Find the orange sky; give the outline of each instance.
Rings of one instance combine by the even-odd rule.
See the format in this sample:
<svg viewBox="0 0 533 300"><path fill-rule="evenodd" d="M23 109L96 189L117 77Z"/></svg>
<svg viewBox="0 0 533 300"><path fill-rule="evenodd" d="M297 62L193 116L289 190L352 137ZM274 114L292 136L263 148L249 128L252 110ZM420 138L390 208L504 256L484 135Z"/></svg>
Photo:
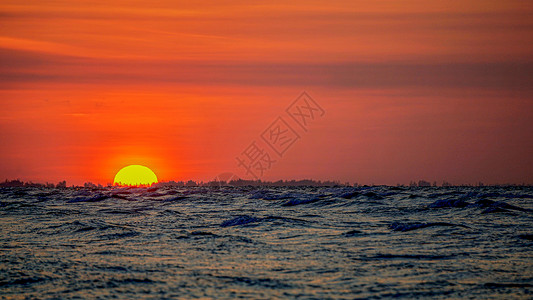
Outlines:
<svg viewBox="0 0 533 300"><path fill-rule="evenodd" d="M533 3L522 1L349 1L234 1L150 1L55 1L51 4L40 1L2 1L0 7L0 178L55 182L65 179L70 184L111 182L118 169L129 164L142 164L152 168L161 180L210 180L220 173L231 172L247 177L234 159L280 115L302 91L307 91L327 113L313 122L296 143L261 178L267 180L314 178L374 184L397 184L420 179L461 183L533 183Z"/></svg>

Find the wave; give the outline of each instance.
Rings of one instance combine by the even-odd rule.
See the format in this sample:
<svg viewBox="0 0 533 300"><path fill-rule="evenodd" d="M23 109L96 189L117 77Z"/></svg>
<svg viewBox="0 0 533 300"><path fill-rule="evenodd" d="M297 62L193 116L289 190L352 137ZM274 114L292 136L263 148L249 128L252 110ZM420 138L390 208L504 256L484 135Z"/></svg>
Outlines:
<svg viewBox="0 0 533 300"><path fill-rule="evenodd" d="M282 204L282 206L294 206L299 205L312 203L316 202L320 200L319 198L310 198L306 199L292 199Z"/></svg>
<svg viewBox="0 0 533 300"><path fill-rule="evenodd" d="M484 287L493 288L522 288L533 287L533 284L527 283L501 283L493 282L489 282L484 284Z"/></svg>
<svg viewBox="0 0 533 300"><path fill-rule="evenodd" d="M126 238L135 237L141 234L140 232L134 231L125 231L127 232L122 232L109 234L103 235L102 238L106 240L113 240Z"/></svg>
<svg viewBox="0 0 533 300"><path fill-rule="evenodd" d="M480 193L479 196L481 198L506 198L513 199L517 198L528 199L532 199L533 195L516 193L507 193L493 192L489 192L487 193Z"/></svg>
<svg viewBox="0 0 533 300"><path fill-rule="evenodd" d="M346 232L343 235L347 237L351 237L363 235L365 233L359 230L351 230Z"/></svg>
<svg viewBox="0 0 533 300"><path fill-rule="evenodd" d="M465 207L469 205L469 203L461 199L441 199L443 200L438 200L429 205L428 204L428 208L448 208L446 207L453 208L461 208Z"/></svg>
<svg viewBox="0 0 533 300"><path fill-rule="evenodd" d="M161 201L166 202L177 202L188 199L190 198L188 196L180 195L179 196L174 196L169 198L163 199L159 200Z"/></svg>
<svg viewBox="0 0 533 300"><path fill-rule="evenodd" d="M394 222L388 227L394 231L399 231L404 232L421 229L432 227L456 227L471 228L465 225L449 223L445 222L437 222L421 223L417 222L413 223L400 223Z"/></svg>
<svg viewBox="0 0 533 300"><path fill-rule="evenodd" d="M254 217L246 215L242 215L225 221L220 224L220 227L230 227L235 226L246 225L252 223L262 222L263 223L268 222L272 222L276 224L286 223L294 225L301 225L310 223L312 222L303 219L286 217L276 216L267 216L262 218Z"/></svg>
<svg viewBox="0 0 533 300"><path fill-rule="evenodd" d="M495 201L487 199L482 199L477 201L474 205L474 206L482 208L487 208L486 212L492 212L503 211L512 210L531 213L533 210L529 209L527 209L513 205L500 201Z"/></svg>
<svg viewBox="0 0 533 300"><path fill-rule="evenodd" d="M93 196L79 196L72 198L66 202L68 203L89 202L99 202L104 201L110 199L118 199L130 201L134 201L131 198L126 196L122 193L112 193L110 194L97 194Z"/></svg>
<svg viewBox="0 0 533 300"><path fill-rule="evenodd" d="M93 196L87 197L76 197L67 201L67 203L88 202L98 202L103 201L111 197L108 195L102 194L98 194Z"/></svg>
<svg viewBox="0 0 533 300"><path fill-rule="evenodd" d="M377 254L377 255L369 257L366 258L371 259L398 259L405 260L403 259L430 260L456 259L457 255L438 255L418 254Z"/></svg>
<svg viewBox="0 0 533 300"><path fill-rule="evenodd" d="M25 277L14 279L0 281L0 286L4 286L6 287L19 285L23 285L25 286L30 285L35 283L39 283L50 279L48 278L35 276L33 277Z"/></svg>
<svg viewBox="0 0 533 300"><path fill-rule="evenodd" d="M364 193L363 195L368 198L374 200L381 200L385 198L383 196L373 192L366 192L368 193Z"/></svg>
<svg viewBox="0 0 533 300"><path fill-rule="evenodd" d="M346 199L352 199L360 195L360 193L356 191L352 192L349 192L341 194L340 197Z"/></svg>
<svg viewBox="0 0 533 300"><path fill-rule="evenodd" d="M531 241L533 241L533 234L523 234L518 236L519 238Z"/></svg>
<svg viewBox="0 0 533 300"><path fill-rule="evenodd" d="M463 208L467 207L480 208L486 209L481 213L492 213L503 212L518 211L531 213L533 210L524 208L514 205L506 203L502 201L496 201L483 198L478 200L474 203L468 202L463 199L467 197L462 197L458 199L444 199L438 200L432 203L427 206L429 208Z"/></svg>
<svg viewBox="0 0 533 300"><path fill-rule="evenodd" d="M257 286L270 289L279 289L288 288L292 286L281 281L276 279L266 278L256 278L239 276L212 275L216 278L225 284L233 284L249 286Z"/></svg>
<svg viewBox="0 0 533 300"><path fill-rule="evenodd" d="M243 225L256 222L260 220L259 219L254 217L243 215L244 216L239 216L235 218L225 221L220 224L221 227L229 227L234 226Z"/></svg>

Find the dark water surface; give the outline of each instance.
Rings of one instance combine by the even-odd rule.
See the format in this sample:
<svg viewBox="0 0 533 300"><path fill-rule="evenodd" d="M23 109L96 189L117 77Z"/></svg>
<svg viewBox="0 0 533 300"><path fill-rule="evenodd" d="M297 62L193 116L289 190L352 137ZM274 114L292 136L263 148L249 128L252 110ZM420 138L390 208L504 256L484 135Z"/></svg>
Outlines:
<svg viewBox="0 0 533 300"><path fill-rule="evenodd" d="M117 298L121 299L142 298L300 298L304 299L345 298L529 298L533 297L533 188L386 188L250 188L224 187L218 188L103 189L62 189L6 188L0 190L0 297L5 298Z"/></svg>

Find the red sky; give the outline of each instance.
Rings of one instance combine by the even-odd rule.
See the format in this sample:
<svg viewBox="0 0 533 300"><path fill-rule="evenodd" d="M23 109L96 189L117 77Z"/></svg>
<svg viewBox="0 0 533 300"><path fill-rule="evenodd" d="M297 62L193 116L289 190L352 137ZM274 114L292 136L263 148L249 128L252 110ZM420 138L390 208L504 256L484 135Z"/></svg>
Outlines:
<svg viewBox="0 0 533 300"><path fill-rule="evenodd" d="M111 182L118 169L130 164L148 165L162 180L210 180L220 173L231 172L247 177L235 159L279 116L286 117L285 109L305 90L325 111L324 116L312 121L307 132L297 131L302 136L260 178L268 180L308 178L367 184L397 184L420 179L458 183L533 183L533 2L523 1L290 1L204 1L193 4L189 1L60 1L44 4L40 1L2 1L0 9L0 180L17 178L39 182L57 182L64 179L70 184Z"/></svg>

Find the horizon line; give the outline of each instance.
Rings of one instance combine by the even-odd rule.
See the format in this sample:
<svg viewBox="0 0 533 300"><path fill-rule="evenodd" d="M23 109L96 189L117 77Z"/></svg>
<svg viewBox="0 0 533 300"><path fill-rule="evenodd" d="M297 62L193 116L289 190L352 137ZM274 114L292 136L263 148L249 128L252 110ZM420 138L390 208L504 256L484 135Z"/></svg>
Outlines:
<svg viewBox="0 0 533 300"><path fill-rule="evenodd" d="M364 184L345 182L343 183L339 180L332 180L296 179L271 181L258 179L235 179L227 181L223 180L199 181L195 181L191 179L186 181L181 180L177 181L172 180L162 181L148 185L121 185L110 183L103 184L99 183L94 183L89 181L79 185L73 184L67 187L67 180L60 181L56 184L48 182L43 183L39 182L25 181L18 179L6 179L0 183L0 188L9 187L28 187L69 188L95 188L118 187L144 187L148 188L153 187L159 188L164 187L212 187L233 186L237 187L250 186L311 186L322 187L333 186L356 187L376 187L380 186L391 187L484 187L504 187L508 186L523 187L533 187L533 184L524 182L520 183L496 183L486 184L480 181L474 184L467 183L457 184L453 184L445 180L438 184L436 180L432 182L423 180L413 181L412 179L409 184L402 184L398 183L394 185L388 184Z"/></svg>

